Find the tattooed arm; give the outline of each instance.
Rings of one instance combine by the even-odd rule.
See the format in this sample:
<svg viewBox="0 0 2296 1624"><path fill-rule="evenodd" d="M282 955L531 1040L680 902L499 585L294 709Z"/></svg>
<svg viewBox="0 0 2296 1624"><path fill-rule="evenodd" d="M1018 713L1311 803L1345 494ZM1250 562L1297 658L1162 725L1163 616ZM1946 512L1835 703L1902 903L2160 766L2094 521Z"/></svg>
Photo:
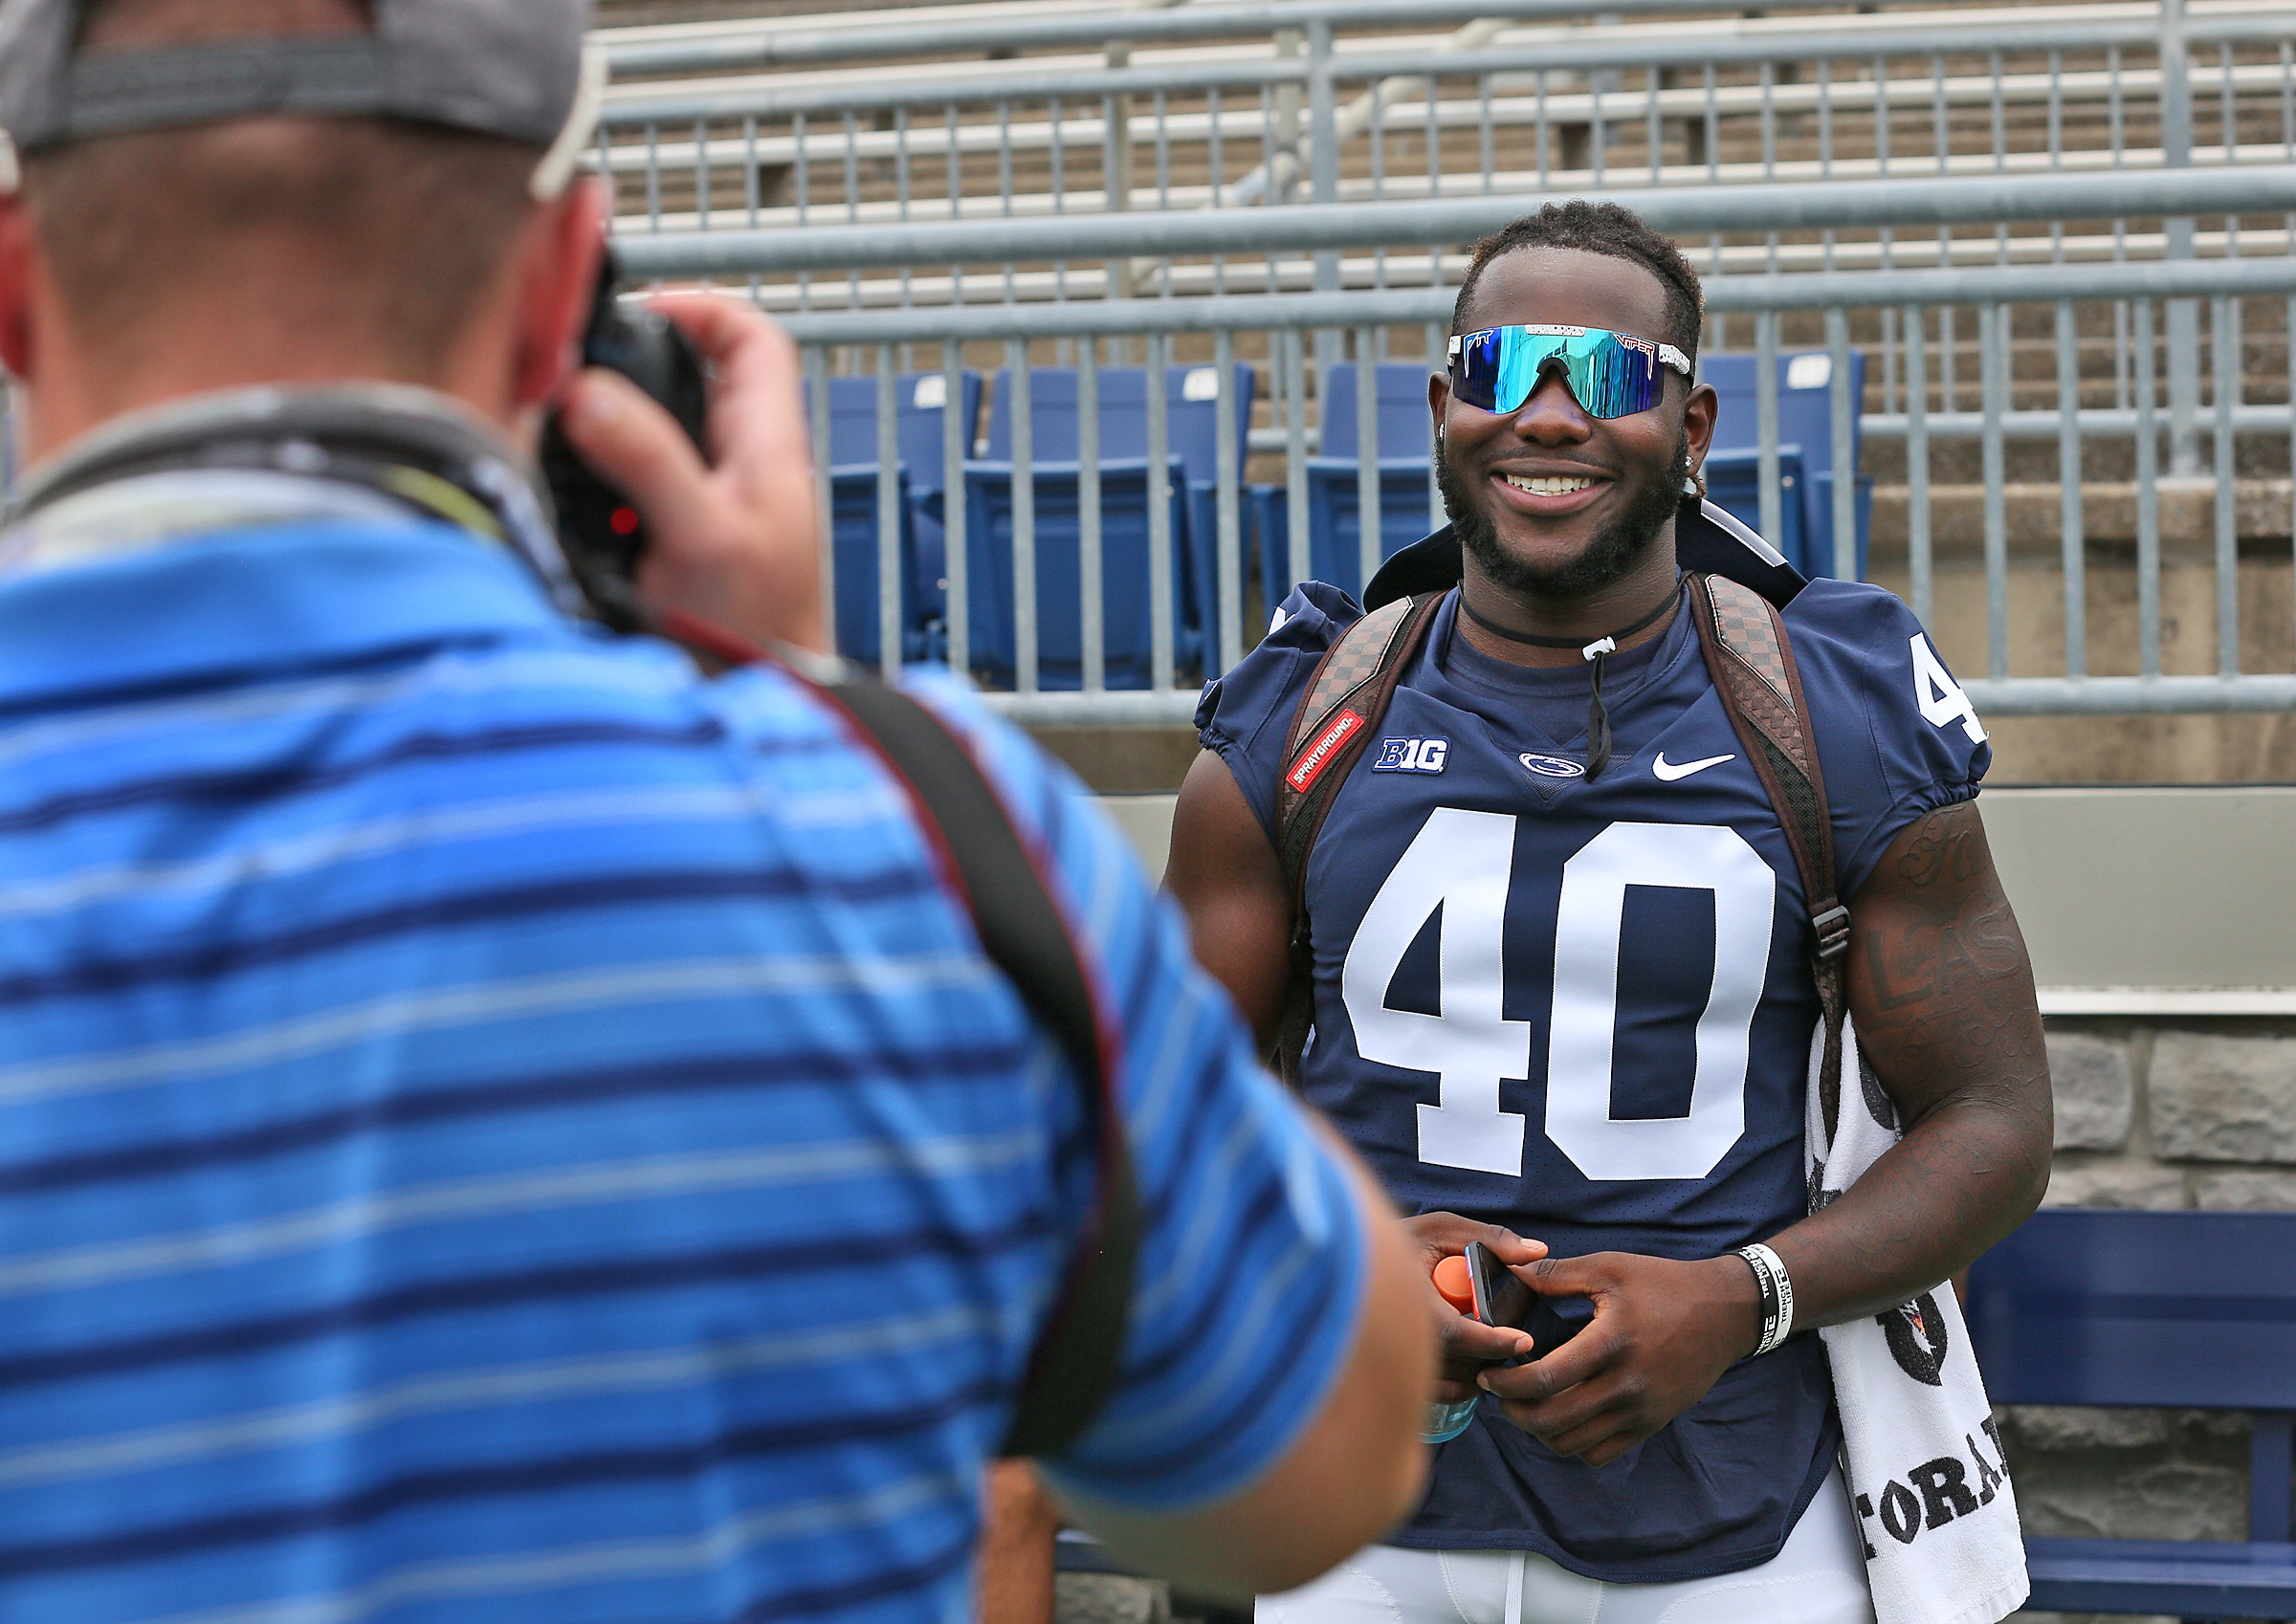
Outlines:
<svg viewBox="0 0 2296 1624"><path fill-rule="evenodd" d="M1794 1282L1797 1327L1837 1324L1880 1312L1943 1283L2017 1226L2036 1206L2047 1180L2053 1107L2029 959L1973 805L1959 802L1920 818L1896 840L1851 903L1853 933L1846 981L1859 1044L1904 1127L1904 1138L1834 1203L1769 1240ZM1539 1263L1521 1272L1541 1294L1586 1296L1596 1302L1596 1323L1551 1356L1481 1378L1512 1421L1557 1450L1601 1465L1672 1420L1759 1340L1758 1300L1751 1270L1734 1255L1689 1262L1606 1253Z"/></svg>
<svg viewBox="0 0 2296 1624"><path fill-rule="evenodd" d="M2052 1139L2052 1098L2030 962L2016 918L1999 884L1976 808L1966 801L1926 815L1898 837L1852 903L1853 936L1848 966L1849 1001L1861 1048L1904 1127L1905 1138L1833 1204L1771 1242L1794 1276L1798 1324L1831 1324L1879 1312L1961 1270L2031 1214L2046 1186Z"/></svg>

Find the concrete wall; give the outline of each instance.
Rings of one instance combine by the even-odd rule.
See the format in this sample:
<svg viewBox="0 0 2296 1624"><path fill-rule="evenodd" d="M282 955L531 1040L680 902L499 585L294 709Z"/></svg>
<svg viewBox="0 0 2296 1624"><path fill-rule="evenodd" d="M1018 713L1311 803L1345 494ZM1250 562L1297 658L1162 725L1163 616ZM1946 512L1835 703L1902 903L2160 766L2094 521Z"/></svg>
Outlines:
<svg viewBox="0 0 2296 1624"><path fill-rule="evenodd" d="M1980 801L1997 862L2033 954L2045 1014L2072 1016L2296 1016L2296 786L1989 789ZM1152 874L1160 877L1169 843L1174 796L1104 796L1102 802L1133 841Z"/></svg>

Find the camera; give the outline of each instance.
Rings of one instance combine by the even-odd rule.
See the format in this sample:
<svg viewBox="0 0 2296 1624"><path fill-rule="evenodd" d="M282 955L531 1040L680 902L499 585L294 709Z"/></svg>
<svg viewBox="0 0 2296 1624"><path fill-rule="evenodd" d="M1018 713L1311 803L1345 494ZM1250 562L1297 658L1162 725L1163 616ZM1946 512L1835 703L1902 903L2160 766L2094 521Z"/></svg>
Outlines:
<svg viewBox="0 0 2296 1624"><path fill-rule="evenodd" d="M670 412L706 457L707 376L700 356L675 325L656 312L641 307L625 307L616 296L621 271L610 248L603 258L582 350L584 364L620 372ZM627 586L647 548L648 538L641 517L626 496L581 460L554 412L546 424L541 446L541 468L554 503L561 538L577 576L596 600L600 581Z"/></svg>

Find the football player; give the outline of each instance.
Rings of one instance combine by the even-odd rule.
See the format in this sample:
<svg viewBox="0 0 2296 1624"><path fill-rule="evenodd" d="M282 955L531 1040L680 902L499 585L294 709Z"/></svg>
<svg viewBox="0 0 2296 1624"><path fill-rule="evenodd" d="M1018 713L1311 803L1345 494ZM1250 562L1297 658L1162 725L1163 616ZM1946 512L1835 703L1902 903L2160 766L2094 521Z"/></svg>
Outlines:
<svg viewBox="0 0 2296 1624"><path fill-rule="evenodd" d="M1381 1175L1428 1263L1481 1240L1533 1288L1532 1357L1510 1367L1523 1333L1481 1327L1427 1295L1447 1329L1446 1400L1488 1394L1468 1432L1440 1448L1431 1487L1416 1518L1324 1581L1260 1603L1262 1618L1304 1624L1400 1621L1831 1624L1871 1618L1859 1517L1839 1483L1840 1429L1820 1338L1797 1333L1765 1353L1761 1266L1736 1250L1762 1242L1789 1280L1794 1331L1893 1311L1959 1271L2033 1210L2046 1182L2052 1109L2030 965L1974 802L1991 754L1976 713L1904 604L1876 586L1799 579L1743 531L1740 578L1780 600L1829 802L1839 895L1849 902L1848 1003L1866 1065L1904 1138L1843 1196L1812 1215L1802 1152L1818 1005L1810 907L1777 812L1721 704L1686 606L1678 538L1716 422L1716 393L1694 380L1702 293L1680 252L1624 208L1552 205L1481 244L1458 297L1448 366L1428 386L1449 528L1393 560L1365 596L1450 587L1316 835L1296 895L1277 854L1288 737L1320 657L1362 610L1339 589L1309 582L1284 601L1269 638L1204 696L1199 757L1181 795L1167 882L1190 916L1197 952L1271 1044L1282 1022L1300 930L1312 1027L1299 1085Z"/></svg>

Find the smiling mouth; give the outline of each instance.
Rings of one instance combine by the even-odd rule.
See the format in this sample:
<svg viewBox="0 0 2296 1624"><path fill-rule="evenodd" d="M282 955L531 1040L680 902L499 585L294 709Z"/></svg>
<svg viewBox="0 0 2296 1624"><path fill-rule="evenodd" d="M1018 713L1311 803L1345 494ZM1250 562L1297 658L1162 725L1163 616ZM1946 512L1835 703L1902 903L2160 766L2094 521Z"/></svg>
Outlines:
<svg viewBox="0 0 2296 1624"><path fill-rule="evenodd" d="M1589 489L1597 482L1593 478L1582 476L1522 476L1502 472L1499 477L1516 489L1541 495L1566 495Z"/></svg>

